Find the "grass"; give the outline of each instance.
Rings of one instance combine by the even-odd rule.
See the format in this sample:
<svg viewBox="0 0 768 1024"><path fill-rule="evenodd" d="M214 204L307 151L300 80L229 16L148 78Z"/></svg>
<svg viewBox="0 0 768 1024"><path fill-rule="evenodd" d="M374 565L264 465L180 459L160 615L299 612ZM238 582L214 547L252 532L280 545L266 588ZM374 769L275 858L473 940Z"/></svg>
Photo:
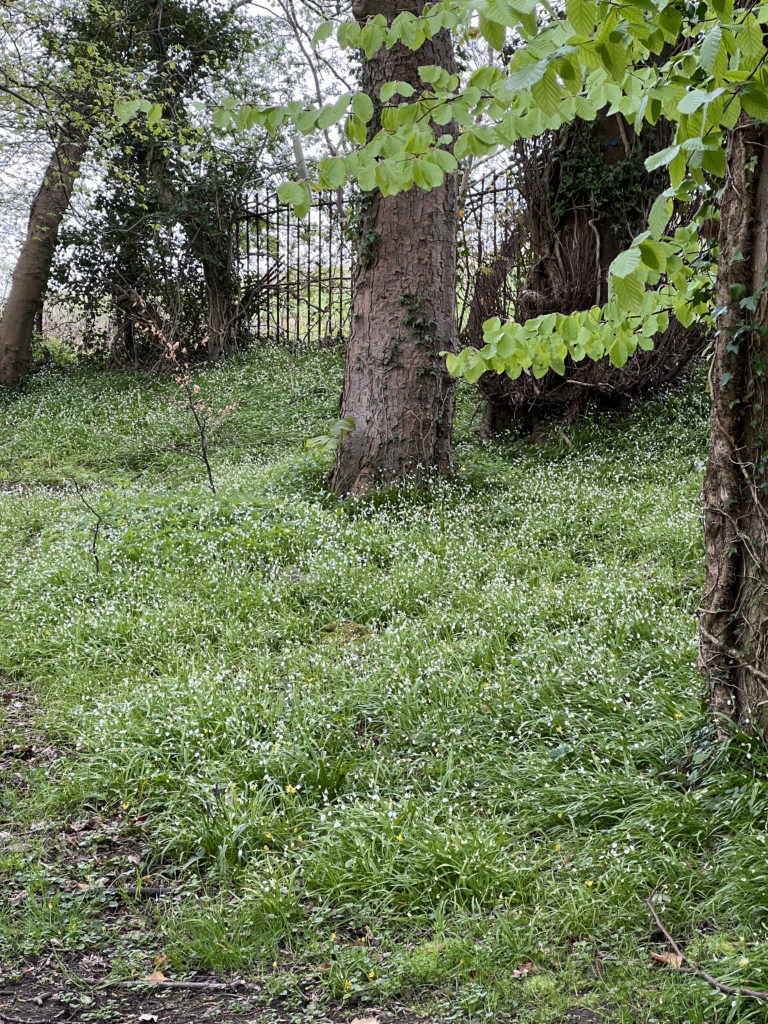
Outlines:
<svg viewBox="0 0 768 1024"><path fill-rule="evenodd" d="M342 369L337 355L319 352L296 361L290 393L285 355L275 351L196 376L216 405L238 403L213 447L217 495L207 492L200 464L166 449L193 441L170 381L82 368L47 371L0 405L0 670L38 695L36 722L69 756L23 767L2 793L0 828L26 837L0 853L0 884L9 897L0 913L0 950L9 972L27 956L70 950L103 952L116 976L146 969L162 953L176 972L237 970L262 977L266 999L280 996L313 1014L307 983L324 1000L382 1005L397 998L448 1019L562 1020L569 1007L593 1007L615 1022L768 1020L760 1004L719 995L694 979L652 964L648 950L660 949L644 899L664 878L656 903L666 925L715 976L734 984L768 988L768 888L766 884L767 751L746 736L718 746L709 734L694 657L702 565L698 498L706 438L706 399L701 381L620 421L584 422L571 429L572 444L480 444L470 430L476 393L462 386L455 440L457 475L424 493L394 492L341 502L327 491L327 463L302 443L335 420ZM97 813L113 832L140 842L143 877L181 880L186 896L136 906L127 919L95 874L113 877L127 866L107 840L69 859L54 838L64 825ZM98 573L90 550L95 519L74 492L74 479L102 517Z"/></svg>

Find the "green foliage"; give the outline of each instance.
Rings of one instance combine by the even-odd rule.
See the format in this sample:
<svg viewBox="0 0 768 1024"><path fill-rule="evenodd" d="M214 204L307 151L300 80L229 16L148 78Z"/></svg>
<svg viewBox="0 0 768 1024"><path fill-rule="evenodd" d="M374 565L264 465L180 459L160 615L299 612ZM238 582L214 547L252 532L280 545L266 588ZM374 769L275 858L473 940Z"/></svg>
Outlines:
<svg viewBox="0 0 768 1024"><path fill-rule="evenodd" d="M479 158L579 119L593 120L600 109L622 114L638 134L663 119L674 133L674 143L646 160L647 171L667 168L671 184L663 198L685 202L709 189L715 207L704 204L693 220L694 226L717 214L716 181L725 174L725 139L743 110L753 117L768 119L768 74L762 26L768 19L768 4L761 3L747 11L716 0L681 9L675 0L627 6L571 0L563 13L533 0L482 0L444 0L426 7L421 17L405 12L388 25L382 15L340 25L336 34L341 47L361 47L369 58L382 46L401 44L416 50L440 29L469 31L479 15L479 30L492 47L502 46L510 28L520 41L507 67L482 66L462 82L438 68L422 68L423 91L395 104L395 97L405 95L399 83L387 83L382 91L382 128L369 140L358 115L349 118L347 135L358 148L344 159L345 177L387 196L415 186L430 190L456 169L456 160L471 154ZM551 323L540 319L504 328L507 357L497 348L499 324L489 321L485 356L466 352L451 362L451 371L473 380L484 370L478 359L500 372L561 370L565 356L599 358L608 353L615 366L621 366L637 347L649 347L659 317L673 313L684 324L710 320L713 263L703 241L663 237L658 205L650 235L667 248L642 247L643 235L635 239L632 252L618 267L632 272L610 274L612 300L601 309ZM251 111L250 117L274 130L291 123L305 133L346 117L351 96L309 113L297 103ZM441 128L452 121L460 126L457 143Z"/></svg>
<svg viewBox="0 0 768 1024"><path fill-rule="evenodd" d="M664 875L664 922L718 978L763 988L768 980L767 906L764 887L765 754L754 741L736 737L727 754L708 737L692 661L701 576L698 495L707 428L703 380L622 422L580 423L570 430L573 444L483 446L472 435L473 390L461 384L455 479L422 491L341 502L326 490L327 459L303 448L306 434L333 419L342 372L338 356L322 352L294 361L294 393L286 395L286 353L236 360L196 378L216 404L239 403L212 454L219 493L206 494L198 467L167 452L183 425L169 403L173 381L85 370L45 372L0 407L0 454L10 474L0 494L0 669L16 680L34 679L41 701L38 721L71 756L38 768L15 762L33 790L4 789L0 829L26 832L21 850L0 853L2 960L59 949L101 952L131 941L118 972L145 971L164 952L176 973L203 967L274 972L265 999L312 973L321 999L361 999L377 1007L396 997L421 1004L438 988L450 992L451 1012L478 1018L504 1011L547 1022L576 1005L602 1007L607 1020L703 1021L728 1012L728 1001L688 978L651 966L644 939L651 927L644 898ZM82 818L96 810L143 851L142 874L163 872L200 887L194 894L133 911L139 924L114 926L105 889L78 890L74 884L118 869L61 859L61 815ZM96 577L89 548L92 522L66 481L73 475L113 511L99 541L101 572ZM381 945L353 945L368 925ZM513 977L530 960L539 973Z"/></svg>
<svg viewBox="0 0 768 1024"><path fill-rule="evenodd" d="M355 421L348 418L340 418L331 427L328 434L319 435L310 439L305 442L307 448L325 452L334 452L343 442L344 437L349 433L355 429Z"/></svg>

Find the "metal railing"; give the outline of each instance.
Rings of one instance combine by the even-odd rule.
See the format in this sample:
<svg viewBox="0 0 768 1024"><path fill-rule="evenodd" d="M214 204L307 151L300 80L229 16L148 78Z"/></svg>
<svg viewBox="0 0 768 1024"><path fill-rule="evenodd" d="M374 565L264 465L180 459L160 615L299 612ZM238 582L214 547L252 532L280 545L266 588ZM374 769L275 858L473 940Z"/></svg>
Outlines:
<svg viewBox="0 0 768 1024"><path fill-rule="evenodd" d="M248 196L238 227L236 240L241 288L244 293L252 290L259 294L250 319L250 333L255 340L299 347L320 347L332 344L347 336L351 309L354 245L348 235L343 200L338 196L314 198L308 217L301 219L274 194Z"/></svg>
<svg viewBox="0 0 768 1024"><path fill-rule="evenodd" d="M248 196L237 230L236 242L241 290L259 295L250 314L249 333L254 340L303 348L328 346L348 337L353 292L355 244L347 225L346 208L351 196L336 194L315 196L308 217L301 219L273 193ZM502 274L496 290L500 308L496 312L512 315L515 286L511 248L515 222L516 195L511 177L502 171L473 182L459 198L457 288L459 337L467 329L478 282L493 267L498 280L500 259L509 260L510 274Z"/></svg>

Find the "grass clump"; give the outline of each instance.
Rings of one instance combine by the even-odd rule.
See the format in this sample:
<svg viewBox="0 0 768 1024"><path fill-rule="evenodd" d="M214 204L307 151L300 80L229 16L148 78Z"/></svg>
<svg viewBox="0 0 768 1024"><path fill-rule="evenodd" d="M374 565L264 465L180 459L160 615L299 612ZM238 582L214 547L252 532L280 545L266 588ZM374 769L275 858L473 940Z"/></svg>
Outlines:
<svg viewBox="0 0 768 1024"><path fill-rule="evenodd" d="M0 668L35 688L49 732L71 754L27 772L31 795L7 788L4 815L14 828L97 813L119 834L138 837L145 876L178 880L189 896L147 908L133 934L98 885L78 890L76 879L109 870L109 857L69 864L42 838L0 860L0 880L14 897L0 921L6 958L68 947L111 951L114 971L143 970L160 948L177 972L208 968L257 972L268 994L305 1001L309 986L325 997L381 1004L389 999L450 1004L453 1015L557 1021L570 1006L598 1007L608 1021L764 1020L760 1006L723 998L692 979L650 965L646 896L664 878L658 906L669 928L724 981L768 987L765 871L766 753L745 736L724 749L710 740L695 663L695 616L702 576L698 496L706 435L706 401L699 383L622 421L585 422L571 431L573 445L480 444L470 432L471 390L461 388L455 477L429 489L341 501L327 491L327 464L302 444L334 419L341 368L334 354L307 355L294 366L295 393L286 395L285 355L273 353L267 363L248 358L199 376L198 383L221 405L238 403L213 450L217 495L206 493L199 466L164 450L189 437L167 381L78 369L45 373L0 412L0 453L8 478L0 499ZM103 511L98 574L90 551L94 520L72 489L74 476Z"/></svg>

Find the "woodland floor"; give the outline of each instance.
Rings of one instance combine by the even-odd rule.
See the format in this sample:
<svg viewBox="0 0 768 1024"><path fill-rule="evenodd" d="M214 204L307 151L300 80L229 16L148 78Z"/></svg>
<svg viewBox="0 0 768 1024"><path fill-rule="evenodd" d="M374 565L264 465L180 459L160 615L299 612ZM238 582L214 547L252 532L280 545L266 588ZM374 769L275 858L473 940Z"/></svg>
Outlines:
<svg viewBox="0 0 768 1024"><path fill-rule="evenodd" d="M42 371L19 396L0 399L0 1021L382 1021L678 1022L768 1020L760 1003L723 996L650 956L668 952L644 901L658 884L657 910L688 954L730 984L768 988L768 892L765 848L768 752L743 736L719 747L709 735L695 663L695 617L702 577L698 498L706 444L706 396L695 374L679 392L616 421L585 420L541 443L479 443L472 430L478 394L462 385L455 439L457 477L427 491L340 502L327 491L328 458L304 447L334 421L342 369L338 354L324 352L297 359L271 351L196 376L216 408L236 403L212 448L217 495L208 492L187 414L176 404L174 381L76 366ZM169 981L227 985L226 989L154 988L140 981L158 970Z"/></svg>

